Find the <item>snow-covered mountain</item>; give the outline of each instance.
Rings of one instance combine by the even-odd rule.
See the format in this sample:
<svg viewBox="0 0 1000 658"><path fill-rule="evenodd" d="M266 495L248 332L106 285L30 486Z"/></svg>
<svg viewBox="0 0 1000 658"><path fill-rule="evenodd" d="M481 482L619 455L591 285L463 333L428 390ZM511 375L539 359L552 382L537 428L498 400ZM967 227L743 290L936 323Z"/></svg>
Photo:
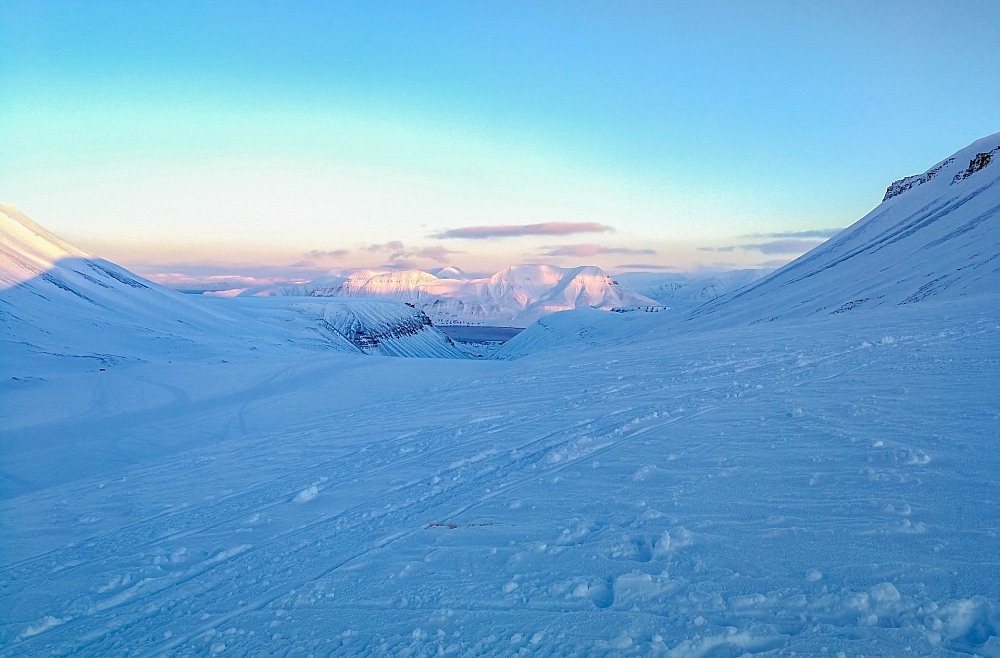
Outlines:
<svg viewBox="0 0 1000 658"><path fill-rule="evenodd" d="M560 346L621 341L651 332L684 332L751 325L764 322L863 313L880 308L907 306L933 301L944 301L1000 292L1000 132L975 142L921 174L891 183L882 202L864 217L834 237L785 266L738 289L709 300L683 314L610 314L606 317L580 311L547 318L517 336L497 352L497 358L512 358Z"/></svg>
<svg viewBox="0 0 1000 658"><path fill-rule="evenodd" d="M583 307L592 307L604 310L623 307L658 306L658 302L621 285L597 267L562 268L548 265L519 265L507 268L487 278L469 278L457 268L442 268L435 274L419 270L363 269L350 272L344 278L291 286L287 285L243 291L245 296L290 295L307 294L314 297L356 297L397 300L423 310L437 324L495 325L524 327L551 313Z"/></svg>
<svg viewBox="0 0 1000 658"><path fill-rule="evenodd" d="M700 305L759 280L774 270L768 269L747 269L699 274L675 273L631 272L615 275L614 279L624 286L642 295L673 309L688 309Z"/></svg>
<svg viewBox="0 0 1000 658"><path fill-rule="evenodd" d="M839 314L884 306L913 304L932 299L950 299L1000 290L1000 132L975 142L921 174L891 183L881 203L863 218L833 238L765 278L737 292L710 302L692 313L691 319L725 318L725 322L756 322L821 314Z"/></svg>
<svg viewBox="0 0 1000 658"><path fill-rule="evenodd" d="M304 303L300 299L269 303L265 300L236 301L181 294L146 280L110 262L71 245L36 224L12 206L0 206L0 339L36 353L84 355L107 361L123 358L156 359L220 348L235 350L265 347L332 350L347 353L376 353L386 355L464 358L464 354L418 310L390 301L326 300Z"/></svg>

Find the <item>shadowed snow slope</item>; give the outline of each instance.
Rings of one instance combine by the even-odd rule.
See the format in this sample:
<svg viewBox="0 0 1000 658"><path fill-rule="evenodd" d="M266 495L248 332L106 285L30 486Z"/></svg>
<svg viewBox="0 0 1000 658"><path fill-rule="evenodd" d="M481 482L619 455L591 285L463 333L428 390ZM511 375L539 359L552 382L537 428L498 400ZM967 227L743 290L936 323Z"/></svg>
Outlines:
<svg viewBox="0 0 1000 658"><path fill-rule="evenodd" d="M4 350L25 349L40 353L63 353L112 360L117 358L166 359L219 349L331 350L347 353L376 353L385 355L466 358L446 337L435 329L424 314L400 303L359 300L332 300L328 303L260 303L255 310L245 303L180 294L148 281L112 263L80 250L41 228L11 206L0 206L0 339L8 345Z"/></svg>
<svg viewBox="0 0 1000 658"><path fill-rule="evenodd" d="M418 270L365 269L352 272L347 277L332 284L286 285L245 291L242 295L288 295L307 294L311 296L356 297L390 299L411 304L427 313L438 324L499 325L523 327L546 315L556 312L584 307L593 307L605 310L621 307L657 305L657 302L620 285L599 268L588 266L566 268L544 265L520 265L507 268L488 278L468 279L457 268L442 268L437 275Z"/></svg>
<svg viewBox="0 0 1000 658"><path fill-rule="evenodd" d="M715 299L725 294L748 285L762 278L773 270L767 269L747 269L703 274L632 272L615 275L614 279L624 286L675 310L689 309Z"/></svg>
<svg viewBox="0 0 1000 658"><path fill-rule="evenodd" d="M676 333L817 316L865 313L877 308L925 303L930 300L948 300L1000 292L1000 133L975 142L921 175L900 180L890 185L884 201L859 221L811 251L769 275L681 314L639 312L602 316L579 311L549 317L518 335L497 352L495 358L511 358L555 347L629 340L651 331Z"/></svg>

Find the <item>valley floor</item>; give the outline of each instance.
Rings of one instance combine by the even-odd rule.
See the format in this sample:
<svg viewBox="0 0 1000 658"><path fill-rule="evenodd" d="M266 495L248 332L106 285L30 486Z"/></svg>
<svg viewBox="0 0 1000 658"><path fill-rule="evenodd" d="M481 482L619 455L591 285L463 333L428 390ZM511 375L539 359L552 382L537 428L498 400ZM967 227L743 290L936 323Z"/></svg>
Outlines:
<svg viewBox="0 0 1000 658"><path fill-rule="evenodd" d="M1000 655L1000 450L1000 306L980 300L935 307L933 325L925 321L927 304L822 321L768 325L547 354L511 362L397 359L335 355L175 364L125 363L98 374L96 362L66 366L68 359L16 364L19 380L4 383L3 459L7 496L0 504L0 655L157 656L525 655L554 656L918 655Z"/></svg>

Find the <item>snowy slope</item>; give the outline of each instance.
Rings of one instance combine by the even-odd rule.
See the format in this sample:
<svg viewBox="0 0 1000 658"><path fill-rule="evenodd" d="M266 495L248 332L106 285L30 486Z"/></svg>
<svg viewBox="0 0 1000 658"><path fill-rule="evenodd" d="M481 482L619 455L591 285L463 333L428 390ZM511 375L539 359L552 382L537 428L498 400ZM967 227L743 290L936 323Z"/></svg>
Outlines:
<svg viewBox="0 0 1000 658"><path fill-rule="evenodd" d="M659 303L677 310L693 308L757 281L772 271L765 269L747 269L703 274L671 273L631 272L615 275L614 279L624 286Z"/></svg>
<svg viewBox="0 0 1000 658"><path fill-rule="evenodd" d="M265 289L247 290L240 294L250 296L307 294L311 296L352 297L388 299L411 304L425 312L436 324L502 325L520 327L527 326L539 318L554 312L584 307L595 307L604 310L621 307L657 305L655 301L639 294L619 284L597 267L562 268L544 265L520 265L507 268L487 278L475 279L469 278L456 268L442 268L437 275L418 270L367 269L350 272L343 280L299 286L277 286Z"/></svg>
<svg viewBox="0 0 1000 658"><path fill-rule="evenodd" d="M464 352L458 349L450 339L435 328L424 312L399 303L385 300L325 299L320 301L294 303L289 306L300 312L321 317L325 328L345 338L365 353L375 353L388 356L435 358L467 358Z"/></svg>
<svg viewBox="0 0 1000 658"><path fill-rule="evenodd" d="M196 353L258 349L329 350L345 353L375 353L384 355L465 358L420 312L399 303L343 300L328 304L261 304L248 315L243 304L230 300L179 294L148 281L112 263L80 250L44 230L11 206L0 206L0 339L10 348L38 353L75 355L110 362L125 359L163 360Z"/></svg>
<svg viewBox="0 0 1000 658"><path fill-rule="evenodd" d="M3 340L48 352L138 354L171 351L207 340L214 341L227 338L235 340L244 332L213 307L151 283L114 264L76 248L46 231L11 206L0 206L0 305L0 328Z"/></svg>
<svg viewBox="0 0 1000 658"><path fill-rule="evenodd" d="M509 341L495 354L495 358L517 358L542 351L636 340L648 333L679 333L819 316L866 313L874 309L995 294L1000 290L1000 133L974 142L921 175L905 178L890 185L882 203L849 228L777 271L683 313L596 315L578 311L546 318Z"/></svg>
<svg viewBox="0 0 1000 658"><path fill-rule="evenodd" d="M38 486L0 503L4 539L0 553L0 653L19 656L303 655L644 656L838 655L995 656L1000 648L1000 561L997 505L1000 309L967 299L718 330L508 362L358 358L348 364L333 356L164 368L154 363L101 373L101 395L115 406L88 406L59 422L23 411L20 402L88 399L94 373L46 372L40 364L25 364L16 376L44 376L27 394L3 393L27 425L5 429L1 467ZM151 395L161 381L179 392L146 412L126 394ZM167 449L173 432L198 439L181 451Z"/></svg>
<svg viewBox="0 0 1000 658"><path fill-rule="evenodd" d="M720 317L725 322L753 322L818 314L837 314L886 305L915 304L931 298L947 299L1000 291L1000 132L973 143L920 175L905 178L890 185L882 203L848 229L764 279L732 295L715 300L692 314L694 318Z"/></svg>

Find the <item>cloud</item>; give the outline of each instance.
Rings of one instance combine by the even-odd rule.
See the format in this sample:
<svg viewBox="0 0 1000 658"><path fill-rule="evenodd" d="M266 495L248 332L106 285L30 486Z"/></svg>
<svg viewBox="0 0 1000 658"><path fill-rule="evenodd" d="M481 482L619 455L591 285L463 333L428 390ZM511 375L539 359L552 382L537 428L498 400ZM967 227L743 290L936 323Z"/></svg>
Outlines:
<svg viewBox="0 0 1000 658"><path fill-rule="evenodd" d="M303 255L308 259L315 260L336 259L341 258L349 254L349 250L343 249L331 250L326 251L320 250L314 250Z"/></svg>
<svg viewBox="0 0 1000 658"><path fill-rule="evenodd" d="M676 266L651 264L635 263L630 263L626 264L621 264L616 266L615 269L628 269L651 270L679 270Z"/></svg>
<svg viewBox="0 0 1000 658"><path fill-rule="evenodd" d="M283 277L263 277L247 276L236 274L193 274L178 272L165 272L145 275L148 279L167 287L182 289L226 289L240 287L244 288L273 285L280 283L305 283L308 279Z"/></svg>
<svg viewBox="0 0 1000 658"><path fill-rule="evenodd" d="M485 239L499 237L512 237L530 235L568 235L582 233L597 233L615 231L612 227L592 222L549 222L537 224L515 225L474 226L448 230L431 236L438 239L456 238L461 239Z"/></svg>
<svg viewBox="0 0 1000 658"><path fill-rule="evenodd" d="M814 238L810 239L781 239L764 242L720 247L698 247L698 251L731 253L738 249L745 251L755 251L767 255L802 254L823 243L826 238Z"/></svg>
<svg viewBox="0 0 1000 658"><path fill-rule="evenodd" d="M380 244L373 244L366 248L366 251L373 252L388 251L397 252L405 250L404 244L400 241L396 240Z"/></svg>
<svg viewBox="0 0 1000 658"><path fill-rule="evenodd" d="M385 243L369 245L365 250L371 253L388 252L388 267L411 269L418 266L413 258L431 260L438 263L448 263L450 255L455 254L466 253L461 251L448 249L440 246L429 247L418 249L409 249L400 241L396 240Z"/></svg>
<svg viewBox="0 0 1000 658"><path fill-rule="evenodd" d="M822 240L796 239L783 239L766 242L742 245L740 249L756 251L766 255L783 254L794 254L803 253L815 247L822 242Z"/></svg>
<svg viewBox="0 0 1000 658"><path fill-rule="evenodd" d="M786 232L759 234L753 234L741 236L747 238L778 238L782 239L789 238L814 238L827 239L839 233L845 229L842 228L830 228L826 229L820 229L792 232Z"/></svg>
<svg viewBox="0 0 1000 658"><path fill-rule="evenodd" d="M567 245L556 247L546 247L551 250L544 254L546 256L564 256L587 257L606 254L656 255L656 251L648 249L610 248L592 244L577 244L575 245Z"/></svg>
<svg viewBox="0 0 1000 658"><path fill-rule="evenodd" d="M413 252L410 255L414 257L429 259L439 263L447 263L450 259L450 255L464 253L461 251L447 249L442 246L424 248Z"/></svg>

